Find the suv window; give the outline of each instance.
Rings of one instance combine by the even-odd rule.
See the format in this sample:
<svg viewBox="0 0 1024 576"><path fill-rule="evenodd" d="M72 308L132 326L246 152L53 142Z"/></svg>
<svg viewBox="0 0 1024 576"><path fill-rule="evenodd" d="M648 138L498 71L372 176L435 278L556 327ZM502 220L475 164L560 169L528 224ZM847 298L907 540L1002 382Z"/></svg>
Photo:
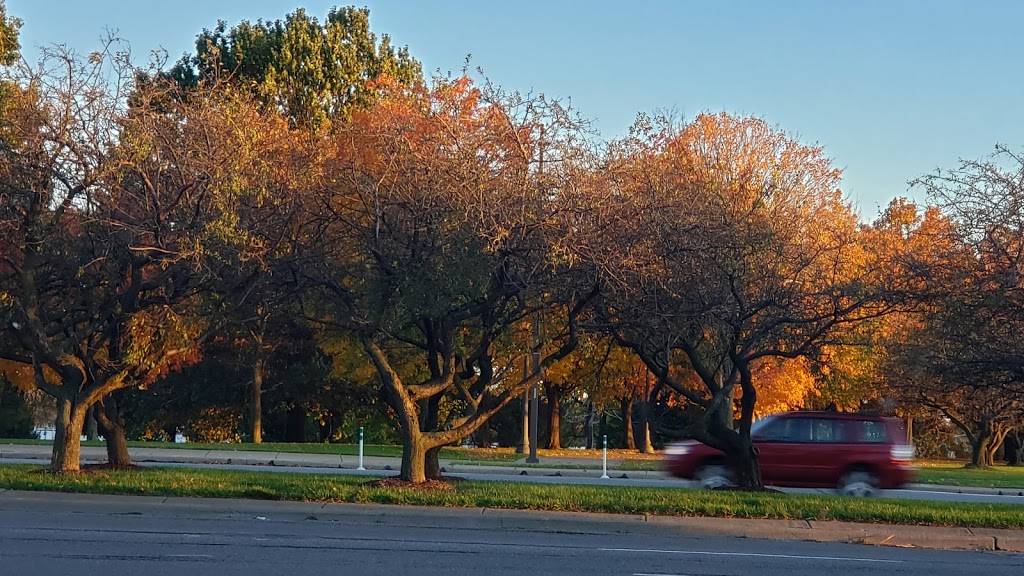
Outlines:
<svg viewBox="0 0 1024 576"><path fill-rule="evenodd" d="M827 419L814 419L811 425L811 441L816 442L839 442L842 430L841 425L842 423L835 420Z"/></svg>
<svg viewBox="0 0 1024 576"><path fill-rule="evenodd" d="M836 419L820 418L798 418L780 418L767 423L758 431L757 440L764 441L790 442L801 443L832 443L843 442L847 434L847 423Z"/></svg>
<svg viewBox="0 0 1024 576"><path fill-rule="evenodd" d="M810 442L810 420L805 418L779 418L766 424L758 434L758 440L767 441L792 442Z"/></svg>
<svg viewBox="0 0 1024 576"><path fill-rule="evenodd" d="M860 425L860 433L857 441L865 443L884 443L888 441L885 424L885 422L864 420L858 422Z"/></svg>

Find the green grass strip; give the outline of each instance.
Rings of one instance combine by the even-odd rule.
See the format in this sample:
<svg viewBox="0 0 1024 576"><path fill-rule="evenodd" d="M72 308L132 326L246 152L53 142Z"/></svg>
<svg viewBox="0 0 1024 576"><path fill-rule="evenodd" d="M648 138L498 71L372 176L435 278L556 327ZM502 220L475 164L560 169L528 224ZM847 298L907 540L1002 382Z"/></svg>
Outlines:
<svg viewBox="0 0 1024 576"><path fill-rule="evenodd" d="M178 443L151 441L128 441L129 447L140 448L216 451L244 451L288 453L358 455L358 448L357 444L311 443L280 443L272 442L256 444L250 443ZM486 461L511 462L524 457L509 451L451 447L441 449L440 457L444 459L456 459L468 461ZM368 445L364 445L364 455L372 457L402 457L402 447L397 445ZM25 445L52 445L50 440L17 439L0 439L0 444ZM83 441L82 446L99 447L106 446L102 441Z"/></svg>
<svg viewBox="0 0 1024 576"><path fill-rule="evenodd" d="M926 462L919 463L917 482L931 484L971 487L980 487L1024 490L1024 467L1013 467L1001 465L986 469L978 469L964 468L962 463L956 462Z"/></svg>
<svg viewBox="0 0 1024 576"><path fill-rule="evenodd" d="M366 477L216 470L147 468L129 471L98 471L74 476L52 476L36 466L4 465L0 467L0 488L27 490L136 495L204 497L442 506L659 515L852 521L903 524L1006 528L1024 528L1024 505L847 498L835 496L736 492L714 492L669 488L548 485L496 482L458 482L454 491L437 491L369 487Z"/></svg>

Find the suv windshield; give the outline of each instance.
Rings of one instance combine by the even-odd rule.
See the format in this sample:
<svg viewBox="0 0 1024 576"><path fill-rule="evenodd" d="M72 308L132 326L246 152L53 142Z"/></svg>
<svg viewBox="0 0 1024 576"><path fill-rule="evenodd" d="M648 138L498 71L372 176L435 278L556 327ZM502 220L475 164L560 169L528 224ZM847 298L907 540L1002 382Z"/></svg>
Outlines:
<svg viewBox="0 0 1024 576"><path fill-rule="evenodd" d="M766 426L778 419L776 416L768 416L755 422L751 426L751 435L757 435L764 430Z"/></svg>

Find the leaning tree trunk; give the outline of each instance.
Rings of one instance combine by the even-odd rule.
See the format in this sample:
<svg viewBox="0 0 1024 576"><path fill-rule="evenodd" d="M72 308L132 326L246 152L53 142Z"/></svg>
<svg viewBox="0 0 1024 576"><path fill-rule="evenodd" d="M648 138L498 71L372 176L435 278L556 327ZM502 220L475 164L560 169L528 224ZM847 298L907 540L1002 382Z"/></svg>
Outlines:
<svg viewBox="0 0 1024 576"><path fill-rule="evenodd" d="M728 455L734 463L733 468L736 475L735 480L737 486L750 489L758 490L763 488L763 481L761 477L757 456L752 443L749 439L745 440L741 437L733 453Z"/></svg>
<svg viewBox="0 0 1024 576"><path fill-rule="evenodd" d="M549 414L549 436L547 444L547 448L553 450L561 448L561 434L560 430L561 416L561 391L558 386L545 384L545 395L548 402Z"/></svg>
<svg viewBox="0 0 1024 576"><path fill-rule="evenodd" d="M262 443L262 396L264 373L264 362L262 358L258 358L253 365L253 371L250 392L250 434L251 442L258 444Z"/></svg>
<svg viewBox="0 0 1024 576"><path fill-rule="evenodd" d="M55 421L55 432L50 469L53 474L63 474L76 473L80 471L81 437L87 410L81 406L76 406L71 400L60 398L57 403L57 413Z"/></svg>
<svg viewBox="0 0 1024 576"><path fill-rule="evenodd" d="M104 438L106 447L108 464L109 467L122 469L131 467L132 463L128 449L123 418L120 413L115 395L110 395L101 402L96 404L94 413L96 417L98 426Z"/></svg>
<svg viewBox="0 0 1024 576"><path fill-rule="evenodd" d="M1009 431L1007 428L1000 426L994 431L992 440L989 445L986 456L986 466L991 467L995 466L996 457L1000 448L1001 448Z"/></svg>
<svg viewBox="0 0 1024 576"><path fill-rule="evenodd" d="M633 405L634 401L632 396L628 396L620 399L620 407L622 415L624 432L625 436L624 444L627 449L632 450L636 449L636 445L632 419L633 413Z"/></svg>

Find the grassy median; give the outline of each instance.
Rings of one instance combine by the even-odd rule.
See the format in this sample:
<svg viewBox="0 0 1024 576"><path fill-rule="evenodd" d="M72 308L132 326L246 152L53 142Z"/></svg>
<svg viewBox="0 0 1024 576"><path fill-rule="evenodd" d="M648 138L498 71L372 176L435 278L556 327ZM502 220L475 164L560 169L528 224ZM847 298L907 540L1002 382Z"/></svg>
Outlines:
<svg viewBox="0 0 1024 576"><path fill-rule="evenodd" d="M38 466L0 465L0 488L30 490L137 495L205 497L417 505L664 515L854 521L884 523L1005 528L1024 528L1024 506L874 499L739 492L713 492L681 489L523 484L498 482L457 482L453 491L433 491L405 488L384 488L368 486L366 477L237 471L147 468L129 471L94 471L76 476L54 477Z"/></svg>
<svg viewBox="0 0 1024 576"><path fill-rule="evenodd" d="M153 441L128 441L128 446L134 448L216 451L246 451L309 454L352 455L358 454L358 446L354 444L332 443L298 443L270 442L257 444L251 443L180 443ZM524 458L522 454L517 454L511 449L487 449L447 447L441 450L440 458L470 461L488 461L509 462ZM364 448L364 455L372 457L402 457L402 447L398 445L386 445L366 444ZM0 439L0 444L23 445L51 445L53 441L47 440L21 439ZM82 441L82 446L105 447L104 441Z"/></svg>
<svg viewBox="0 0 1024 576"><path fill-rule="evenodd" d="M999 465L986 469L964 468L964 462L956 461L921 461L917 463L919 468L917 482L931 484L971 487L981 487L1005 489L1017 489L1024 490L1024 467Z"/></svg>

